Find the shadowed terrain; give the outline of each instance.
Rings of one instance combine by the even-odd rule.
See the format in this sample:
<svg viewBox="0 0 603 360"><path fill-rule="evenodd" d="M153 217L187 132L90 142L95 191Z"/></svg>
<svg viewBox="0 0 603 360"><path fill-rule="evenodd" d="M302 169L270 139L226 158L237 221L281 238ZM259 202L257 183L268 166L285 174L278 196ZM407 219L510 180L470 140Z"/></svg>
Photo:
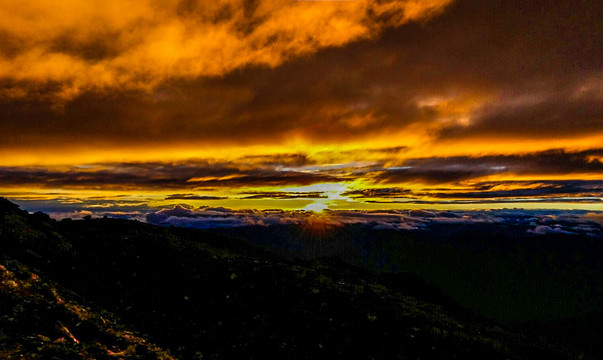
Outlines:
<svg viewBox="0 0 603 360"><path fill-rule="evenodd" d="M546 335L534 328L522 329L488 320L457 304L438 289L410 272L380 274L350 265L335 255L310 259L287 260L243 240L199 230L161 227L129 220L105 219L63 220L58 223L42 213L29 214L6 200L0 199L0 357L11 359L240 359L462 359L477 358L500 359L596 359L602 354L593 344L578 343L571 338L560 339L554 331Z"/></svg>
<svg viewBox="0 0 603 360"><path fill-rule="evenodd" d="M301 225L246 226L211 230L216 233L242 238L288 259L310 259L335 255L350 264L362 267L372 272L415 273L461 304L495 320L507 322L555 322L561 319L583 318L590 319L603 311L603 231L600 225L592 222L585 226L594 229L587 235L575 232L536 234L531 231L532 214L519 214L513 219L498 223L456 223L434 222L420 229L398 230L377 228L374 224L350 224L331 226L318 232Z"/></svg>

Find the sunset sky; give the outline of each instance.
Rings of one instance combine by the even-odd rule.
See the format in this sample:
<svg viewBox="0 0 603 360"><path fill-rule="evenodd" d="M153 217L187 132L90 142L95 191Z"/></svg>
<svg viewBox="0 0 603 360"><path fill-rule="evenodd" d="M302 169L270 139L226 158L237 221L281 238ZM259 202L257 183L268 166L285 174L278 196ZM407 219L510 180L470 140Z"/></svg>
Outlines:
<svg viewBox="0 0 603 360"><path fill-rule="evenodd" d="M522 208L603 210L603 1L447 0L362 0L334 1L248 0L19 0L0 0L0 194L28 209L68 214L101 213L122 214L149 211L183 204L184 208L275 209L285 210L468 209Z"/></svg>

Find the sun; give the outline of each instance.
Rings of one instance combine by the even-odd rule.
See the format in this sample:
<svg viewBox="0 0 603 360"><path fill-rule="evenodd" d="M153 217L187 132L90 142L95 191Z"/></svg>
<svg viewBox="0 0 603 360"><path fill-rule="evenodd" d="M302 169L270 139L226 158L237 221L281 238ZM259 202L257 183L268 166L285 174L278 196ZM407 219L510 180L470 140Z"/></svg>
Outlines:
<svg viewBox="0 0 603 360"><path fill-rule="evenodd" d="M314 202L310 204L302 209L306 211L321 212L329 207L325 204L321 202Z"/></svg>

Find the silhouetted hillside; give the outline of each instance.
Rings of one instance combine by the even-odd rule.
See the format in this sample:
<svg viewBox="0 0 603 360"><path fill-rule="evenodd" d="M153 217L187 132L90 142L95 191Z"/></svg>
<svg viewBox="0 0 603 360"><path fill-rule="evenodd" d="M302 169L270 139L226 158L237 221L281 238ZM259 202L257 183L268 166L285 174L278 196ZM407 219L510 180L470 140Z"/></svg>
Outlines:
<svg viewBox="0 0 603 360"><path fill-rule="evenodd" d="M414 230L375 229L373 224L348 224L330 227L328 231L314 232L302 224L242 227L214 229L213 232L247 240L288 259L312 259L323 256L336 256L350 264L357 265L374 272L417 274L463 305L497 321L514 322L531 322L536 321L548 323L579 317L585 320L603 312L603 232L600 225L594 223L587 225L594 229L591 234L568 233L535 234L530 232L530 215L524 219L495 223L456 223L434 222L423 228Z"/></svg>
<svg viewBox="0 0 603 360"><path fill-rule="evenodd" d="M453 303L435 288L411 274L381 275L348 264L336 257L292 261L279 258L245 241L196 230L160 227L133 221L110 219L93 219L57 222L40 213L30 215L4 199L0 199L0 341L1 357L13 359L104 359L108 358L141 359L264 359L549 359L597 358L596 350L499 325L481 318Z"/></svg>

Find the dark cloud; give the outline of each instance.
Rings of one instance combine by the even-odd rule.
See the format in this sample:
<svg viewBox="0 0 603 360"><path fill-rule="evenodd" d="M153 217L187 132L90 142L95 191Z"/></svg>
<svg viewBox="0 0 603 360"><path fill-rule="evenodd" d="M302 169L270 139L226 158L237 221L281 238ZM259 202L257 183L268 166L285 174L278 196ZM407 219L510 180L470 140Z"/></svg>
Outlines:
<svg viewBox="0 0 603 360"><path fill-rule="evenodd" d="M411 195L444 198L488 198L566 195L601 196L601 180L588 180L539 181L540 176L565 176L569 174L603 175L603 149L595 149L577 152L556 150L518 155L504 155L439 157L408 159L398 165L385 167L379 163L368 165L353 162L344 164L324 165L304 165L296 168L287 160L292 158L288 155L278 156L252 157L260 164L252 165L250 156L223 162L204 160L193 160L177 162L151 162L105 163L65 167L0 167L0 186L40 186L46 188L146 189L192 189L200 191L222 188L307 185L320 183L353 181L360 179L377 184L397 184L410 183L433 184L464 184L471 187L457 192L443 188L412 193L408 189L395 187L359 189L343 194L354 198L401 197ZM321 193L277 193L255 192L247 193L248 199L269 198L306 198L321 197ZM530 176L535 180L511 182L474 182L486 175ZM178 193L171 195L184 199L211 200L192 193ZM294 156L297 164L313 164L315 159ZM503 184L514 188L500 189Z"/></svg>
<svg viewBox="0 0 603 360"><path fill-rule="evenodd" d="M517 203L571 203L594 204L598 204L603 202L603 199L596 197L541 197L539 198L508 198L464 200L425 200L409 198L405 200L366 200L367 203L384 204L407 204L430 205L451 205L482 204L494 204Z"/></svg>
<svg viewBox="0 0 603 360"><path fill-rule="evenodd" d="M342 194L355 198L394 198L399 197L403 198L424 197L450 199L523 198L562 196L603 197L603 180L548 180L516 181L500 181L480 182L470 185L464 189L439 188L417 191L401 188L374 188L350 191ZM506 190L495 190L502 187Z"/></svg>
<svg viewBox="0 0 603 360"><path fill-rule="evenodd" d="M312 140L352 140L404 129L411 124L434 126L432 134L445 138L549 138L553 136L576 136L601 132L601 105L603 36L602 23L603 6L600 1L494 1L460 0L449 5L443 13L425 24L410 23L386 30L381 37L323 48L312 56L293 59L275 68L247 67L220 77L173 79L160 83L151 91L116 89L109 91L83 91L60 107L42 96L20 97L2 97L0 108L0 149L109 144L116 146L214 143L249 144L281 143L294 134ZM66 40L57 45L88 58L111 57L111 34L101 34L104 40L73 44ZM51 81L37 86L39 94L56 92ZM4 83L5 90L18 85L15 80ZM19 42L3 44L9 53ZM470 121L461 125L457 120L467 115ZM245 17L233 8L239 22ZM447 125L437 125L441 119L449 119ZM253 25L242 26L249 31Z"/></svg>
<svg viewBox="0 0 603 360"><path fill-rule="evenodd" d="M529 138L539 134L543 137L553 138L566 135L570 132L574 134L589 134L600 132L603 121L603 78L597 94L573 94L579 91L581 84L575 84L572 88L552 94L542 95L543 99L532 101L523 99L519 95L517 99L510 99L510 102L529 102L525 104L509 104L504 102L486 106L475 115L472 126L456 125L442 129L439 135L443 139L476 137L481 136L492 138L514 135L521 138ZM528 93L523 95L526 99L533 95ZM571 125L576 122L580 125L578 126Z"/></svg>
<svg viewBox="0 0 603 360"><path fill-rule="evenodd" d="M521 197L534 197L568 195L577 195L603 198L603 180L548 180L546 181L514 181L492 182L481 182L473 186L481 191L460 191L438 192L427 192L420 194L438 198L498 198ZM503 186L520 187L516 189L487 191L492 188Z"/></svg>
<svg viewBox="0 0 603 360"><path fill-rule="evenodd" d="M203 195L187 194L171 194L167 196L166 195L165 200L223 200L228 199L228 197L212 196Z"/></svg>
<svg viewBox="0 0 603 360"><path fill-rule="evenodd" d="M294 154L279 154L261 155L245 156L239 159L240 163L248 164L252 166L283 167L299 167L317 164L316 160L312 159L307 154L299 153Z"/></svg>
<svg viewBox="0 0 603 360"><path fill-rule="evenodd" d="M344 196L348 196L354 198L387 198L406 197L412 194L412 191L408 189L396 188L371 188L367 189L348 191L341 194Z"/></svg>
<svg viewBox="0 0 603 360"><path fill-rule="evenodd" d="M204 186L221 186L230 187L253 186L275 186L298 185L309 185L317 183L332 182L339 182L347 179L334 176L294 171L270 171L252 170L247 173L231 178L206 179L202 178L194 178L188 181L190 184Z"/></svg>
<svg viewBox="0 0 603 360"><path fill-rule="evenodd" d="M240 194L247 195L242 198L244 199L303 199L328 198L323 192L287 192L269 191L267 192L245 192Z"/></svg>
<svg viewBox="0 0 603 360"><path fill-rule="evenodd" d="M375 176L375 180L379 183L395 184L398 183L415 183L434 184L451 183L471 179L502 172L501 170L493 169L493 166L484 166L474 167L455 164L451 165L447 165L447 160L443 159L432 159L431 164L417 162L413 162L415 165L388 168L380 172Z"/></svg>
<svg viewBox="0 0 603 360"><path fill-rule="evenodd" d="M125 189L130 188L175 189L221 187L260 186L308 185L316 183L341 181L341 179L330 175L302 172L290 170L284 171L269 168L263 169L259 168L241 169L237 163L218 163L206 161L188 161L171 163L152 162L140 163L114 163L73 166L66 170L38 167L0 167L0 185L11 186L35 185L44 187L65 188L84 188Z"/></svg>
<svg viewBox="0 0 603 360"><path fill-rule="evenodd" d="M554 150L516 155L465 156L410 159L405 161L400 166L390 167L376 172L373 177L376 182L387 183L419 182L429 184L438 184L458 182L490 175L501 174L530 175L559 175L583 173L603 174L603 162L592 158L603 156L602 148L578 152L568 152L564 150Z"/></svg>
<svg viewBox="0 0 603 360"><path fill-rule="evenodd" d="M603 181L599 180L545 180L543 181L501 181L481 182L471 185L464 189L453 189L447 188L416 190L401 188L373 188L350 191L343 193L342 195L358 199L369 199L365 202L374 203L445 204L477 204L519 202L540 202L597 203L603 201ZM404 200L377 200L397 198ZM496 190L504 187L506 190Z"/></svg>

